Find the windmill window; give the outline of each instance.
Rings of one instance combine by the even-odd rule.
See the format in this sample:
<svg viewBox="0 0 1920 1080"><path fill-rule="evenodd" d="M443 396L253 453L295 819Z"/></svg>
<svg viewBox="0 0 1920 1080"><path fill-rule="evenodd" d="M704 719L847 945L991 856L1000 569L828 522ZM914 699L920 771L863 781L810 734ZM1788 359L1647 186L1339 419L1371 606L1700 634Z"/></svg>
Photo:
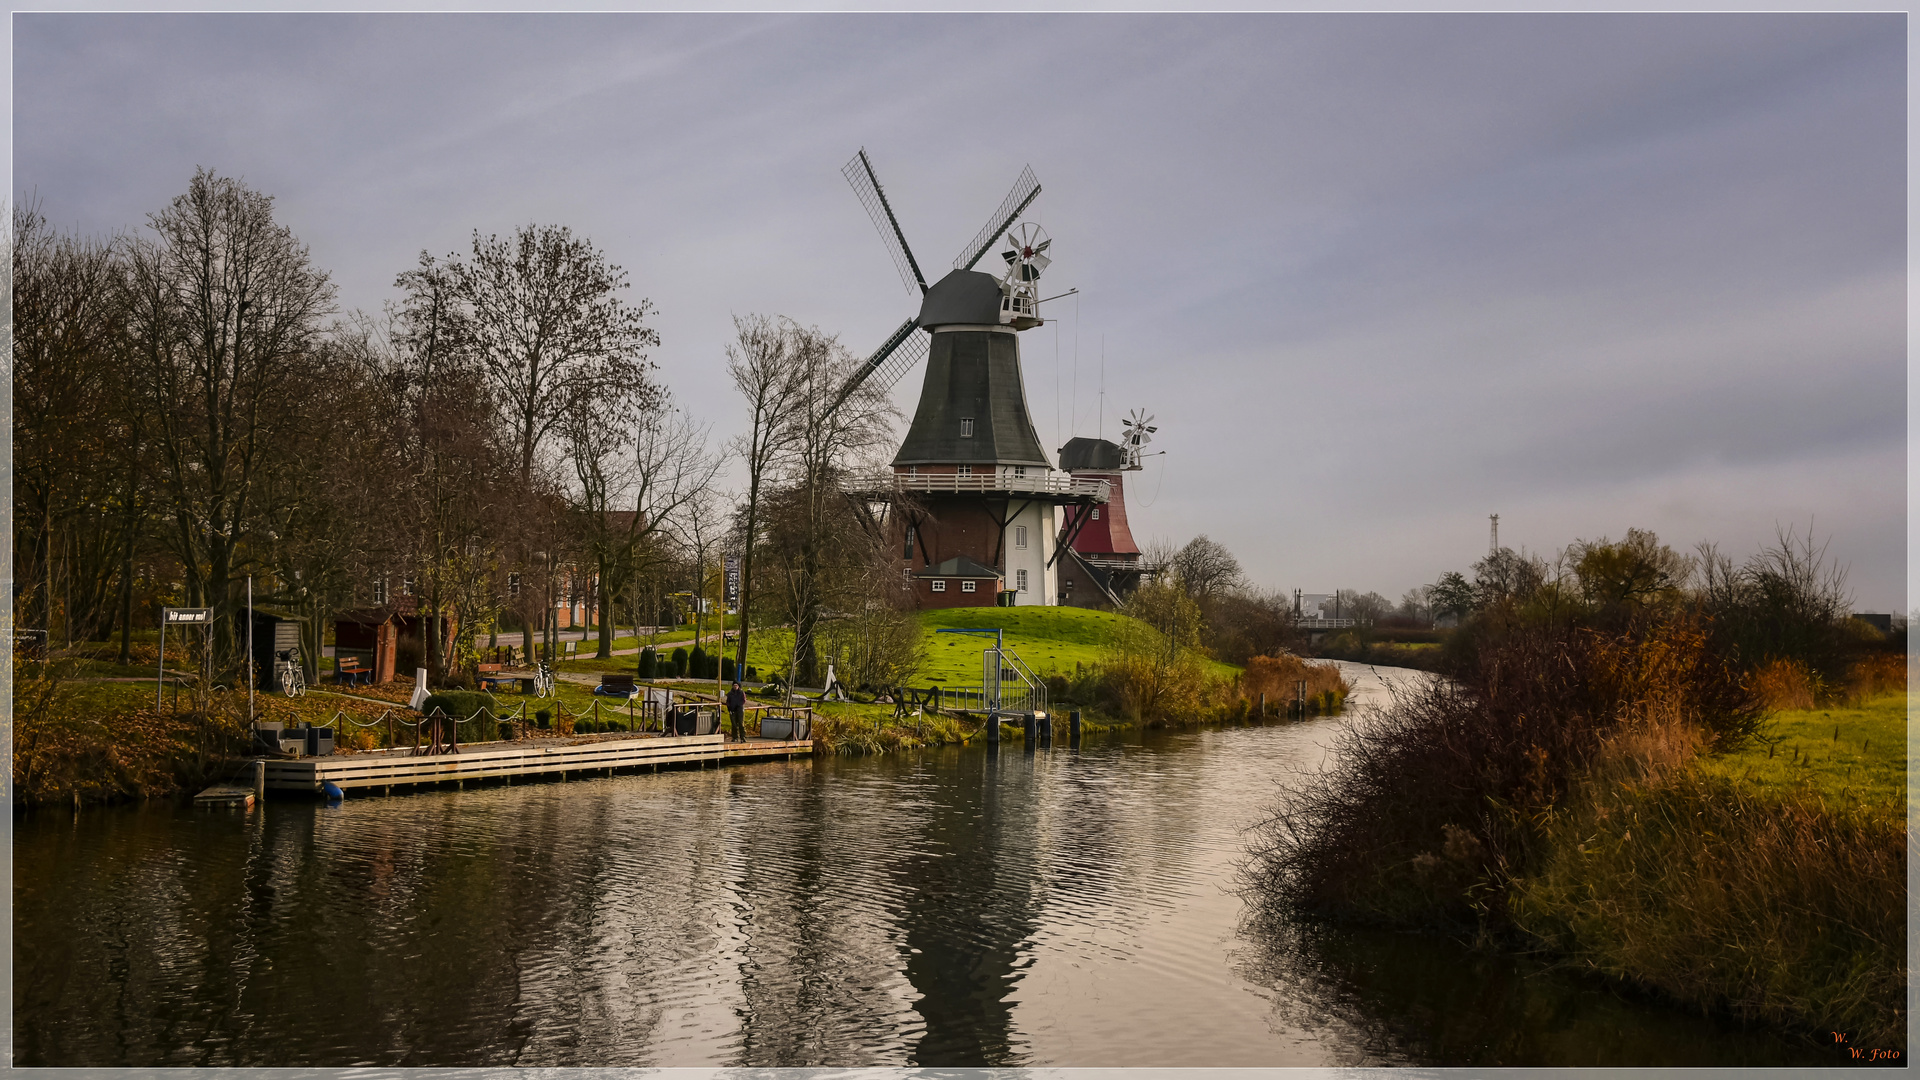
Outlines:
<svg viewBox="0 0 1920 1080"><path fill-rule="evenodd" d="M936 579L931 581L930 587L932 592L940 593L946 591L946 582L940 579Z"/></svg>
<svg viewBox="0 0 1920 1080"><path fill-rule="evenodd" d="M960 422L961 424L961 437L965 438L969 438L973 437L974 431L974 418L962 418Z"/></svg>
<svg viewBox="0 0 1920 1080"><path fill-rule="evenodd" d="M407 575L403 581L403 595L414 595L416 586L415 577L412 575Z"/></svg>
<svg viewBox="0 0 1920 1080"><path fill-rule="evenodd" d="M1028 570L1019 568L1016 572L1016 589L1020 591L1025 591L1028 587Z"/></svg>
<svg viewBox="0 0 1920 1080"><path fill-rule="evenodd" d="M1091 520L1100 520L1100 507L1094 507L1091 511Z"/></svg>
<svg viewBox="0 0 1920 1080"><path fill-rule="evenodd" d="M1013 466L1013 474L1017 477L1025 477L1027 472L1027 467L1022 465Z"/></svg>
<svg viewBox="0 0 1920 1080"><path fill-rule="evenodd" d="M909 526L905 529L904 540L903 557L911 559L915 538L915 527Z"/></svg>
<svg viewBox="0 0 1920 1080"><path fill-rule="evenodd" d="M509 596L516 597L519 595L521 587L521 575L517 573L510 573L508 577L508 592Z"/></svg>
<svg viewBox="0 0 1920 1080"><path fill-rule="evenodd" d="M972 580L964 580L961 584L961 592L971 593L976 591L976 582Z"/></svg>
<svg viewBox="0 0 1920 1080"><path fill-rule="evenodd" d="M379 605L386 603L386 582L384 578L381 579L375 579L372 584L372 598L374 604Z"/></svg>
<svg viewBox="0 0 1920 1080"><path fill-rule="evenodd" d="M972 465L961 464L957 468L957 476L967 477L972 475Z"/></svg>
<svg viewBox="0 0 1920 1080"><path fill-rule="evenodd" d="M1028 531L1026 526L1015 526L1015 548L1024 549L1028 547L1027 533ZM1024 570L1020 572L1024 576Z"/></svg>

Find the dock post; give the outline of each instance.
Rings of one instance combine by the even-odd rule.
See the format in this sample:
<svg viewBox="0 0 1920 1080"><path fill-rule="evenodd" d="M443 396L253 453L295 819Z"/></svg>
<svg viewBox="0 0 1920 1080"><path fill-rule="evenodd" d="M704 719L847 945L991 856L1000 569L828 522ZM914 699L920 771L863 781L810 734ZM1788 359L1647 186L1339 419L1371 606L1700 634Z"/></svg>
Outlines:
<svg viewBox="0 0 1920 1080"><path fill-rule="evenodd" d="M1034 712L1027 712L1022 715L1023 738L1023 747L1025 752L1032 753L1036 748L1036 718Z"/></svg>
<svg viewBox="0 0 1920 1080"><path fill-rule="evenodd" d="M1266 695L1263 691L1259 696L1259 716L1262 721L1266 718Z"/></svg>
<svg viewBox="0 0 1920 1080"><path fill-rule="evenodd" d="M1052 725L1050 713L1040 713L1038 717L1038 734L1041 747L1050 749L1052 744Z"/></svg>
<svg viewBox="0 0 1920 1080"><path fill-rule="evenodd" d="M253 790L257 801L264 803L266 790L265 779L265 760L257 760L252 763L251 769Z"/></svg>
<svg viewBox="0 0 1920 1080"><path fill-rule="evenodd" d="M1081 737L1081 714L1079 710L1071 710L1069 714L1069 729L1070 747L1078 748Z"/></svg>
<svg viewBox="0 0 1920 1080"><path fill-rule="evenodd" d="M987 718L987 741L990 746L996 746L1001 741L1000 720L998 714L990 711Z"/></svg>

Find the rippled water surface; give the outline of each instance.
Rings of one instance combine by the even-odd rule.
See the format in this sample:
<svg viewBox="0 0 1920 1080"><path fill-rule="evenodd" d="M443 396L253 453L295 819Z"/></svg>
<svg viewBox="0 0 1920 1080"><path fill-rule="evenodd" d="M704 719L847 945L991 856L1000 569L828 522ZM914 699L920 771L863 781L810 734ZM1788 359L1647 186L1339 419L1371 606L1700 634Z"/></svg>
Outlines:
<svg viewBox="0 0 1920 1080"><path fill-rule="evenodd" d="M358 799L336 806L276 801L251 814L145 807L17 819L15 875L15 1052L19 1065L553 1065L1699 1064L1825 1062L1817 1053L1417 938L1310 932L1264 941L1244 935L1231 870L1280 777L1319 762L1345 720L1090 740L1078 750L951 750L868 759L828 759Z"/></svg>

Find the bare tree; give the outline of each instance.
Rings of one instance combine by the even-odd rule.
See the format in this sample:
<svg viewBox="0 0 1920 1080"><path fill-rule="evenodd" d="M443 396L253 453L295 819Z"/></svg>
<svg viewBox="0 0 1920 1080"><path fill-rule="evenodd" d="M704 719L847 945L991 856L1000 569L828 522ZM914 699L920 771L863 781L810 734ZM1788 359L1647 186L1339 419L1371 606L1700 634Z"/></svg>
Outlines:
<svg viewBox="0 0 1920 1080"><path fill-rule="evenodd" d="M770 479L775 464L792 443L794 432L788 416L803 390L802 373L796 360L791 322L760 315L735 317L736 339L726 347L729 374L746 402L749 422L746 431L734 440L733 449L743 457L747 472L746 501L741 519L742 577L739 631L736 654L736 670L744 670L748 654L754 586L754 556L763 524L761 517L763 491Z"/></svg>
<svg viewBox="0 0 1920 1080"><path fill-rule="evenodd" d="M809 686L823 682L816 629L825 608L831 603L843 611L863 608L869 598L863 587L878 539L858 526L840 480L862 458L881 445L891 430L892 406L885 394L866 381L842 399L840 391L860 361L818 328L790 327L800 391L788 416L793 433L781 462L783 497L780 555L784 584L783 607L796 632L797 668L792 678Z"/></svg>
<svg viewBox="0 0 1920 1080"><path fill-rule="evenodd" d="M1202 534L1191 541L1171 557L1171 571L1190 597L1199 599L1227 591L1240 584L1243 576L1239 563L1225 547Z"/></svg>
<svg viewBox="0 0 1920 1080"><path fill-rule="evenodd" d="M570 417L567 432L575 484L570 492L585 553L594 568L599 629L597 657L612 656L612 623L621 600L662 549L653 540L687 514L698 497L709 491L723 460L708 451L708 428L662 398L657 405L643 413L632 428L622 431L603 424L592 409L576 409Z"/></svg>
<svg viewBox="0 0 1920 1080"><path fill-rule="evenodd" d="M584 239L576 239L565 226L529 226L517 230L511 238L473 236L470 262L449 261L446 268L454 292L465 305L462 324L466 345L494 389L502 415L513 430L522 484L532 483L536 459L549 433L583 408L597 413L600 422L621 427L655 397L646 350L659 345L658 333L643 322L653 309L645 298L629 305L617 293L628 286L625 274Z"/></svg>
<svg viewBox="0 0 1920 1080"><path fill-rule="evenodd" d="M1360 593L1355 590L1343 589L1336 592L1336 610L1341 617L1351 618L1361 625L1371 625L1394 610L1391 602L1377 592Z"/></svg>
<svg viewBox="0 0 1920 1080"><path fill-rule="evenodd" d="M110 244L55 234L35 208L15 208L12 244L13 294L13 484L17 625L50 629L58 618L68 638L89 638L110 628L118 606L125 655L130 614L132 570L149 509L140 479L143 415L123 394L127 359L120 297L123 267Z"/></svg>
<svg viewBox="0 0 1920 1080"><path fill-rule="evenodd" d="M236 561L258 519L256 479L273 444L294 371L312 352L320 318L331 310L334 289L289 230L273 221L271 198L203 169L197 172L186 192L148 220L152 234L125 245L129 267L128 311L137 381L155 426L155 467L167 505L167 538L185 568L189 603L208 604L230 614ZM232 652L230 621L216 617L215 642L224 659Z"/></svg>

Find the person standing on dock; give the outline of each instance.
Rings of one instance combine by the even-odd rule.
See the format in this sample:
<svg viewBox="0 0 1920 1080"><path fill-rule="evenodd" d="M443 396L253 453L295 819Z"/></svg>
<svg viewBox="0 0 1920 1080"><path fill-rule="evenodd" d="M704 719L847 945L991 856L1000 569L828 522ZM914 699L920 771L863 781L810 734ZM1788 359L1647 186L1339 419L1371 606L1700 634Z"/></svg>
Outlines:
<svg viewBox="0 0 1920 1080"><path fill-rule="evenodd" d="M731 716L731 738L736 741L744 741L744 718L745 696L740 682L736 680L725 698L725 704Z"/></svg>

